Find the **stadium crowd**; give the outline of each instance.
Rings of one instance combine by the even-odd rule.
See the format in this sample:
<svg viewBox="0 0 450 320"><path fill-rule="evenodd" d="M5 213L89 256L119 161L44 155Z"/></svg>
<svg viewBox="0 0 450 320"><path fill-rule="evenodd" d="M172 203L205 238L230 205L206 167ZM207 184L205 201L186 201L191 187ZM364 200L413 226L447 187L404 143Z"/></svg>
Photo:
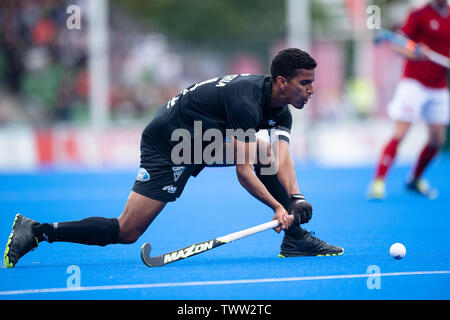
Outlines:
<svg viewBox="0 0 450 320"><path fill-rule="evenodd" d="M82 124L88 121L89 64L87 43L88 29L86 9L86 0L71 1L70 5L79 5L81 9L81 29L69 29L66 24L68 17L67 8L69 4L65 1L53 0L2 0L0 4L0 124L22 123L37 125L45 125L57 122L66 122ZM219 64L206 61L201 65L188 61L190 56L177 54L164 36L157 33L143 33L138 30L137 24L111 5L109 22L110 96L111 116L113 120L134 119L149 116L160 106L189 82L221 71L217 69Z"/></svg>

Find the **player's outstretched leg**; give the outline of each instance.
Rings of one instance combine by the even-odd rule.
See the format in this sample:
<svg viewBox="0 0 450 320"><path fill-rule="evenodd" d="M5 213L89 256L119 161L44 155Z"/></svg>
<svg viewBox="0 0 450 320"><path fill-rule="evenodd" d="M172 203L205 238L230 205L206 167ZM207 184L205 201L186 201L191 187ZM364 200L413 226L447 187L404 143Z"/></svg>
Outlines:
<svg viewBox="0 0 450 320"><path fill-rule="evenodd" d="M22 257L27 253L37 247L39 242L46 241L50 243L55 242L68 242L92 245L97 245L104 246L108 244L117 243L117 239L119 230L119 224L118 219L114 218L91 217L78 221L74 221L55 223L40 223L19 214L15 217L12 231L8 239L4 255L4 264L6 268L13 268Z"/></svg>
<svg viewBox="0 0 450 320"><path fill-rule="evenodd" d="M391 167L396 155L398 146L400 142L397 138L393 138L386 144L383 150L378 163L374 180L370 184L368 188L367 195L369 199L380 200L385 197L385 178L389 169Z"/></svg>
<svg viewBox="0 0 450 320"><path fill-rule="evenodd" d="M429 125L430 137L430 141L425 145L420 154L413 171L409 178L407 178L406 186L408 190L412 191L425 196L431 199L435 199L438 195L438 190L431 187L429 183L422 177L425 170L429 165L439 151L441 145L445 140L445 127L438 125Z"/></svg>
<svg viewBox="0 0 450 320"><path fill-rule="evenodd" d="M39 242L46 241L50 243L55 242L67 242L91 245L105 246L111 244L119 243L128 244L135 242L141 235L164 207L165 203L145 197L132 191L128 199L122 214L119 218L90 217L82 220L54 223L40 223L18 214L14 220L13 229L6 246L4 257L4 265L8 268L13 268L22 257L27 253L38 246Z"/></svg>
<svg viewBox="0 0 450 320"><path fill-rule="evenodd" d="M409 129L412 124L408 122L398 121L395 124L393 136L389 141L384 147L383 149L377 165L374 180L370 184L367 191L367 197L372 200L380 200L385 198L386 192L385 183L385 179L389 170L392 166L396 156L397 152L399 146Z"/></svg>
<svg viewBox="0 0 450 320"><path fill-rule="evenodd" d="M4 266L7 268L13 268L21 257L38 246L38 240L34 234L33 230L33 226L37 225L38 222L25 217L18 213L15 217L11 233L9 237L7 242L6 247L4 254Z"/></svg>

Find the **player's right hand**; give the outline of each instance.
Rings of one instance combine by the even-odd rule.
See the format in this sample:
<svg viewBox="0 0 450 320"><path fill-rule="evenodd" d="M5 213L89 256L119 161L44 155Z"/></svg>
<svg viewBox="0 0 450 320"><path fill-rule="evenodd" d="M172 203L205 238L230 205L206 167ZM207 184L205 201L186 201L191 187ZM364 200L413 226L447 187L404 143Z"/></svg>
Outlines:
<svg viewBox="0 0 450 320"><path fill-rule="evenodd" d="M279 206L275 211L275 216L274 214L273 220L278 220L279 224L278 228L273 229L278 233L280 233L282 229L283 230L288 229L292 224L294 220L293 216L288 214L288 212L283 208L285 207Z"/></svg>
<svg viewBox="0 0 450 320"><path fill-rule="evenodd" d="M288 209L289 213L294 216L294 222L297 225L303 224L309 222L312 216L312 213L313 209L310 203L307 202L302 194L293 194L289 196L291 201Z"/></svg>

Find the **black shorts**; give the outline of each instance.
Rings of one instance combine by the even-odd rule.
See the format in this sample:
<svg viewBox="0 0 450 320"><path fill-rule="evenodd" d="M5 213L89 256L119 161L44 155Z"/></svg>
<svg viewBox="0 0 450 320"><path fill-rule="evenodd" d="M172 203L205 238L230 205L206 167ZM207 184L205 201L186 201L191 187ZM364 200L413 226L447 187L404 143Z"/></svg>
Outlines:
<svg viewBox="0 0 450 320"><path fill-rule="evenodd" d="M155 142L147 139L144 133L141 142L141 162L137 177L132 190L137 193L150 198L164 202L172 202L181 196L183 190L187 182L191 176L197 176L204 167L202 164L177 165L172 163L170 159L154 146Z"/></svg>

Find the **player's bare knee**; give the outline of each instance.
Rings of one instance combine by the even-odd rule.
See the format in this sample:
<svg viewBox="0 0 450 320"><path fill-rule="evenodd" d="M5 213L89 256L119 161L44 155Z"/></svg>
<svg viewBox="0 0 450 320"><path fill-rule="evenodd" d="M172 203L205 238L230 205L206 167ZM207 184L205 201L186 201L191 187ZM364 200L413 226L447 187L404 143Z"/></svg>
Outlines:
<svg viewBox="0 0 450 320"><path fill-rule="evenodd" d="M136 229L129 229L121 228L119 232L118 242L124 244L131 244L136 242L142 234L142 233L140 230Z"/></svg>
<svg viewBox="0 0 450 320"><path fill-rule="evenodd" d="M119 231L118 242L124 244L131 244L136 242L142 234L143 233L142 229L127 220L122 218L124 216L120 216L118 220L119 220Z"/></svg>
<svg viewBox="0 0 450 320"><path fill-rule="evenodd" d="M124 243L127 244L132 244L136 242L139 238L141 234L135 233L131 233L131 235L130 233Z"/></svg>

